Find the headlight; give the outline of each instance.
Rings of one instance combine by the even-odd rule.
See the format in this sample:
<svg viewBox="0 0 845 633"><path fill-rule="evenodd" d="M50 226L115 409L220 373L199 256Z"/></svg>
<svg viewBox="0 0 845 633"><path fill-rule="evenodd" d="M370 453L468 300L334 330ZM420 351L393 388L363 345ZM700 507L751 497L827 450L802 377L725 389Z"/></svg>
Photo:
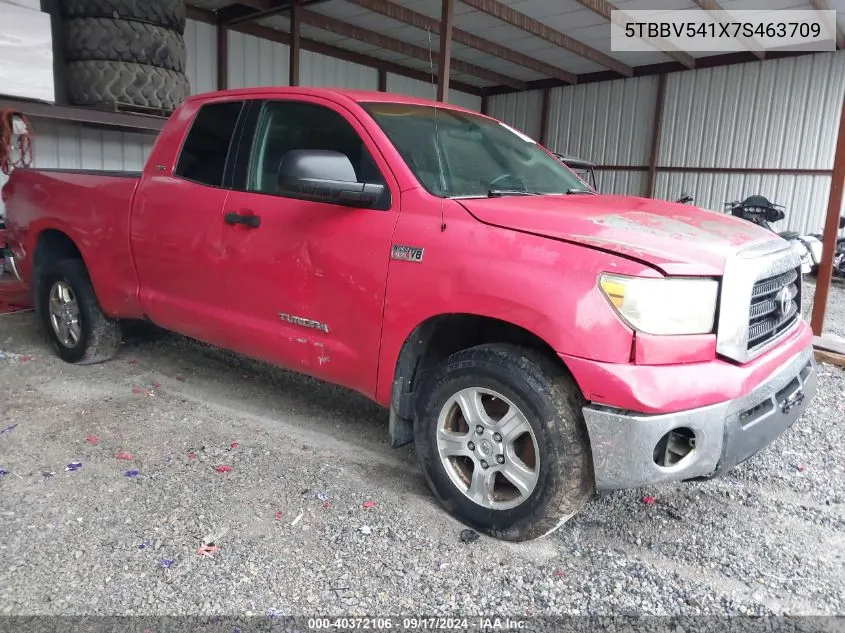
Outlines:
<svg viewBox="0 0 845 633"><path fill-rule="evenodd" d="M705 279L662 278L648 278L603 274L600 278L600 287L622 318L635 329L648 334L665 335L703 334L713 332L719 284L717 280Z"/></svg>

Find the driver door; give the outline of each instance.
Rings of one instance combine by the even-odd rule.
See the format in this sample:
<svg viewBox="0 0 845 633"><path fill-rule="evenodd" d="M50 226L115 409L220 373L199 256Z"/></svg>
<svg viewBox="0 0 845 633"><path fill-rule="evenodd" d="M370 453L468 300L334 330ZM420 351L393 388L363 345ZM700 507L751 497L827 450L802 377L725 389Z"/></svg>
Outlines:
<svg viewBox="0 0 845 633"><path fill-rule="evenodd" d="M267 361L361 391L372 391L375 385L385 291L392 235L399 211L399 189L377 147L351 112L325 99L304 97L254 102L236 163L246 167L227 198L224 213L232 222L224 231L222 268L225 272L228 297L236 326L239 351ZM357 208L297 198L279 188L279 168L286 151L303 149L335 150L349 157L359 182L386 184L389 194L379 209Z"/></svg>

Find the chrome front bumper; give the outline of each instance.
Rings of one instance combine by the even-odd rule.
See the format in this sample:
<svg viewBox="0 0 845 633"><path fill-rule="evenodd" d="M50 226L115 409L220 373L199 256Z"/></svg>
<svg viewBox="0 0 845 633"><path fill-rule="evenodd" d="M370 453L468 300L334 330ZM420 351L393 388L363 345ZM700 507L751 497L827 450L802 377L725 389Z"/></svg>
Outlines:
<svg viewBox="0 0 845 633"><path fill-rule="evenodd" d="M654 484L717 476L726 472L769 445L803 414L817 389L817 374L812 348L808 348L786 363L765 382L743 397L702 408L664 415L644 415L591 405L583 409L591 443L597 490L608 490L639 487ZM691 430L694 435L694 447L683 459L670 466L657 465L654 452L665 435L678 428Z"/></svg>

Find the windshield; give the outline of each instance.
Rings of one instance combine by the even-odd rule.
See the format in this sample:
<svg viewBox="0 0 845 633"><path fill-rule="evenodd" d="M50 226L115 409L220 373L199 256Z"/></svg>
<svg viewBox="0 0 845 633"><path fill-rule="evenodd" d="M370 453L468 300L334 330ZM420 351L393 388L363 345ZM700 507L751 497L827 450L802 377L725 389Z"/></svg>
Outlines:
<svg viewBox="0 0 845 633"><path fill-rule="evenodd" d="M426 106L394 103L367 103L361 105L383 130L422 185L432 194L443 197L484 197L495 195L556 194L589 191L584 182L530 138L499 122L463 112Z"/></svg>

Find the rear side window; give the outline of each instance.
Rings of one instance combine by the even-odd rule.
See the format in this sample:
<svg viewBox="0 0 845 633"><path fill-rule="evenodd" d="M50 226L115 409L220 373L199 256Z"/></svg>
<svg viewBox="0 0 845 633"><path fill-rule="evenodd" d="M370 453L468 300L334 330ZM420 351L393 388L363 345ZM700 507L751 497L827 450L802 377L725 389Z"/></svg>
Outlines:
<svg viewBox="0 0 845 633"><path fill-rule="evenodd" d="M184 144L174 174L177 176L203 184L218 187L222 186L228 153L243 104L243 101L214 103L202 106L195 117Z"/></svg>

